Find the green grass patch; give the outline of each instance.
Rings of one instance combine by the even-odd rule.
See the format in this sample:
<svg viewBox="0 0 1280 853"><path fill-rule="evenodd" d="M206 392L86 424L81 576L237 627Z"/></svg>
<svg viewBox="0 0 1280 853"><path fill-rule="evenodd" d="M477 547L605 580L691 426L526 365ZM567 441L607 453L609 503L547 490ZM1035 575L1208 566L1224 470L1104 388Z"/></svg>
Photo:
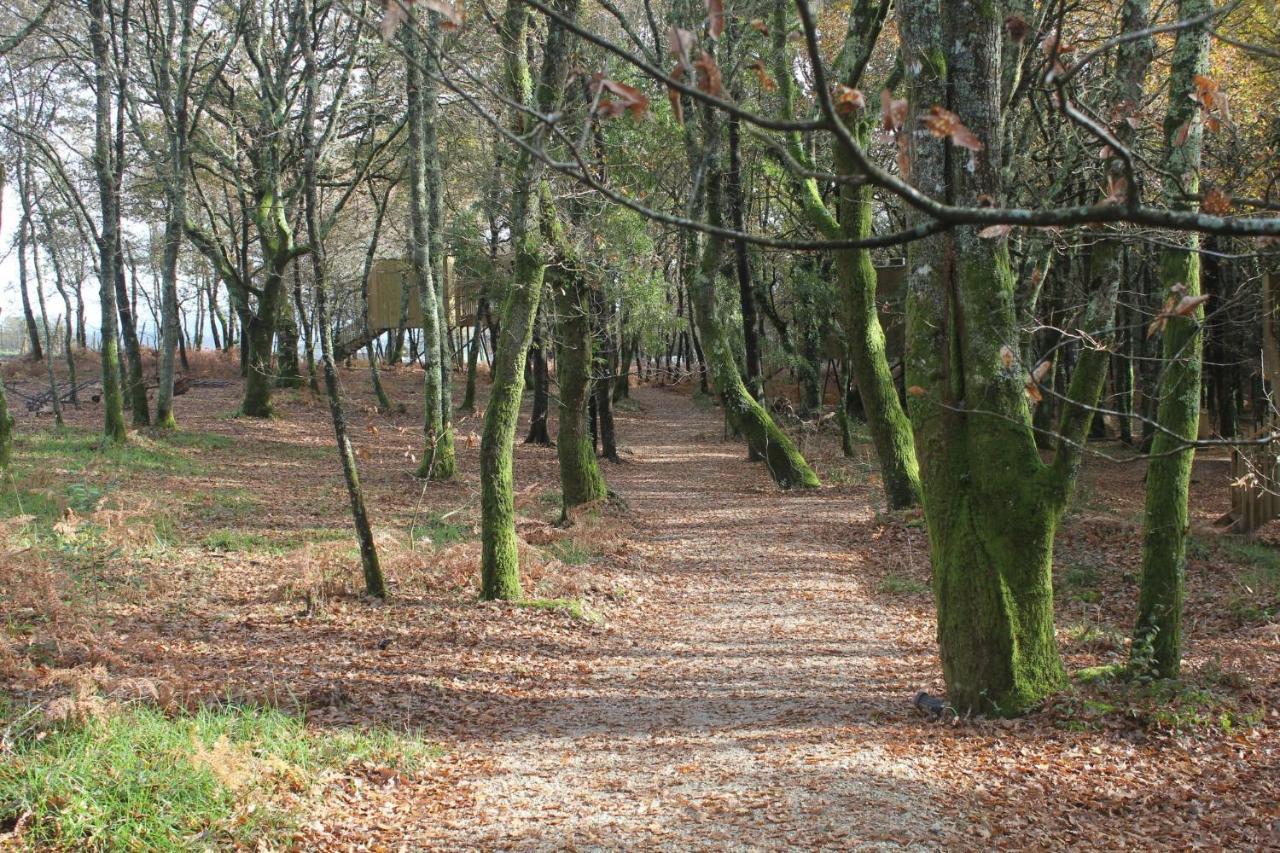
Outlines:
<svg viewBox="0 0 1280 853"><path fill-rule="evenodd" d="M431 514L409 527L408 535L413 543L430 545L437 550L473 537L472 525L447 520L439 514Z"/></svg>
<svg viewBox="0 0 1280 853"><path fill-rule="evenodd" d="M591 562L594 556L592 551L571 539L564 539L552 543L547 546L546 551L566 565L584 565Z"/></svg>
<svg viewBox="0 0 1280 853"><path fill-rule="evenodd" d="M187 511L200 516L203 521L212 521L225 523L248 519L260 510L263 502L246 488L216 488L205 492L197 493L187 500Z"/></svg>
<svg viewBox="0 0 1280 853"><path fill-rule="evenodd" d="M180 430L159 430L149 433L149 437L158 443L169 447L207 451L221 450L233 447L234 441L231 437L220 434L200 431Z"/></svg>
<svg viewBox="0 0 1280 853"><path fill-rule="evenodd" d="M1234 617L1244 623L1265 622L1280 618L1280 550L1264 544L1243 539L1224 538L1223 549L1228 557L1242 566L1235 577L1237 592L1228 600L1228 608Z"/></svg>
<svg viewBox="0 0 1280 853"><path fill-rule="evenodd" d="M233 528L226 528L206 535L200 543L203 547L215 551L253 553L279 556L298 549L309 543L346 541L355 538L352 530L337 528L315 528L284 532L270 531L257 531Z"/></svg>
<svg viewBox="0 0 1280 853"><path fill-rule="evenodd" d="M1249 706L1247 696L1237 693L1241 684L1231 673L1225 678L1211 667L1186 679L1146 681L1137 680L1123 663L1108 666L1092 667L1073 674L1072 686L1054 699L1048 710L1058 727L1076 731L1112 729L1117 724L1142 729L1194 733L1214 732L1227 735L1239 729L1258 726L1264 721L1264 708Z"/></svg>
<svg viewBox="0 0 1280 853"><path fill-rule="evenodd" d="M1101 570L1095 562L1089 561L1078 561L1064 565L1058 574L1059 584L1066 593L1068 597L1085 603L1096 603L1100 597L1100 592L1098 588L1101 578Z"/></svg>
<svg viewBox="0 0 1280 853"><path fill-rule="evenodd" d="M876 588L879 593L890 595L926 595L930 590L929 586L917 580L890 573L878 582Z"/></svg>
<svg viewBox="0 0 1280 853"><path fill-rule="evenodd" d="M566 614L575 620L589 624L599 624L603 622L603 616L592 609L581 599L550 598L534 598L513 602L518 606L524 608Z"/></svg>
<svg viewBox="0 0 1280 853"><path fill-rule="evenodd" d="M0 765L0 832L22 821L24 841L30 845L79 850L197 850L258 845L262 841L284 844L322 792L324 773L376 765L383 772L414 772L440 752L414 736L379 730L308 730L301 719L272 709L227 706L202 710L190 716L170 716L150 707L135 705L83 722L36 730L31 724L34 715L0 705L0 731L7 753Z"/></svg>

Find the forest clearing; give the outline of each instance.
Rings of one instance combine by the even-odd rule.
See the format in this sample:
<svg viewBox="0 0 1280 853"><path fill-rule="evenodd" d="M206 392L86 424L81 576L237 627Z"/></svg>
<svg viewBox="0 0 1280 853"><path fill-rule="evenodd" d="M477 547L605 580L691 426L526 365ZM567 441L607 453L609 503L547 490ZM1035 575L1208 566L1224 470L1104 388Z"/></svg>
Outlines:
<svg viewBox="0 0 1280 853"><path fill-rule="evenodd" d="M25 850L1280 849L1280 4L1272 0L0 0L0 848Z"/></svg>
<svg viewBox="0 0 1280 853"><path fill-rule="evenodd" d="M140 435L129 454L97 461L87 446L98 413L90 406L72 416L67 438L51 437L45 418L19 417L15 477L26 511L6 528L61 546L37 562L29 549L7 552L0 587L12 607L7 617L10 690L30 703L66 696L119 708L65 709L72 714L118 713L140 698L181 717L207 702L284 708L318 733L371 729L411 735L433 749L421 766L401 771L394 752L343 763L306 799L268 775L241 791L220 829L233 838L248 806L297 810L246 828L288 846L361 848L698 847L950 847L1149 846L1262 848L1276 843L1280 631L1256 613L1280 592L1280 564L1271 547L1208 530L1227 493L1223 459L1200 458L1194 482L1187 671L1176 688L1073 683L1038 714L1020 720L930 719L911 705L917 690L940 693L927 545L918 512L882 513L870 447L846 459L834 434L817 435L805 450L827 485L814 492L780 494L724 433L717 411L682 388L639 387L617 423L626 461L608 470L627 511L605 510L572 528L559 529L555 450L518 445L517 509L530 607L476 603L477 451L460 434L458 479L421 490L405 463L417 440L417 412L380 416L365 371L344 371L348 407L391 594L382 606L363 599L324 404L307 390L285 394L277 421L234 420L237 387L196 388L185 398L183 431ZM1140 466L1090 463L1061 535L1055 583L1060 643L1072 672L1124 659L1136 579ZM422 372L410 368L383 375L393 399L413 399ZM226 760L252 762L247 744Z"/></svg>

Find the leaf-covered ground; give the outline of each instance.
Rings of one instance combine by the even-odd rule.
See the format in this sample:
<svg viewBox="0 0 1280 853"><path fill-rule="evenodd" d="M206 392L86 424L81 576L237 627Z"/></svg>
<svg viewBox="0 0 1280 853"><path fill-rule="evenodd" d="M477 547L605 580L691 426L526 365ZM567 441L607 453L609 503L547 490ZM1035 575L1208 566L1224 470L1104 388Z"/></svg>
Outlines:
<svg viewBox="0 0 1280 853"><path fill-rule="evenodd" d="M477 416L459 419L459 480L425 486L411 477L419 442L420 372L406 369L386 377L405 414L377 415L363 371L344 372L356 445L394 596L385 606L364 601L326 407L305 391L280 392L277 420L233 419L239 387L197 387L178 401L182 431L171 437L144 432L126 455L93 452L96 406L72 414L73 438L52 438L47 418L19 413L18 471L7 489L0 589L7 611L0 669L12 700L49 705L90 672L106 696L138 697L175 713L222 698L304 710L312 730L409 729L445 751L417 773L340 773L293 838L301 847L362 848L759 847L1263 847L1280 845L1280 669L1280 559L1272 546L1204 532L1226 503L1226 458L1209 456L1197 465L1185 681L1177 685L1073 684L1038 713L1017 721L927 721L910 704L917 690L939 693L926 536L919 514L884 514L870 449L846 461L834 435L800 433L826 484L821 490L782 494L725 434L719 412L680 391L642 387L618 415L624 463L604 470L626 507L606 507L559 529L555 450L519 445L516 468L527 604L477 604ZM1060 642L1072 670L1122 661L1136 591L1142 465L1090 462L1059 542L1056 575Z"/></svg>

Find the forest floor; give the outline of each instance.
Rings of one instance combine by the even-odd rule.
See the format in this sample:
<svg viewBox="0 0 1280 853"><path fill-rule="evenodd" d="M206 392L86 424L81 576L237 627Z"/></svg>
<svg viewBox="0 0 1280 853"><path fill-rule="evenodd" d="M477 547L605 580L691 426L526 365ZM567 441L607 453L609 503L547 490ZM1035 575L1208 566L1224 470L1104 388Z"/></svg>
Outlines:
<svg viewBox="0 0 1280 853"><path fill-rule="evenodd" d="M1227 458L1207 453L1196 465L1184 680L1155 686L1075 681L1038 712L1018 720L926 719L910 703L917 690L940 694L926 534L919 513L886 513L869 444L846 460L834 434L807 435L804 449L825 481L821 490L781 493L724 433L720 411L686 389L638 388L617 415L624 462L604 465L608 482L626 504L597 509L560 528L555 450L518 444L516 472L526 603L477 603L477 415L458 418L458 480L426 485L410 476L419 450L420 371L388 372L388 390L408 411L377 415L364 371L344 371L354 437L393 597L384 605L364 600L326 405L306 391L281 391L275 420L234 419L239 386L197 387L178 400L178 433L139 432L129 451L96 451L97 406L71 413L68 434L55 437L47 417L19 412L16 475L0 502L0 598L7 606L0 642L0 752L29 749L14 732L27 707L73 720L118 712L144 702L176 718L210 702L285 709L322 738L381 731L439 748L438 757L403 767L387 754L335 764L299 795L244 783L259 752L196 744L197 759L238 792L226 822L196 840L233 839L259 797L291 811L276 845L326 849L871 848L1263 848L1280 844L1280 531L1250 541L1207 532L1226 502ZM1142 464L1090 461L1058 539L1055 578L1060 646L1071 671L1125 660L1139 562ZM8 814L0 770L0 846L40 839L39 814ZM227 365L208 364L206 376L231 376Z"/></svg>

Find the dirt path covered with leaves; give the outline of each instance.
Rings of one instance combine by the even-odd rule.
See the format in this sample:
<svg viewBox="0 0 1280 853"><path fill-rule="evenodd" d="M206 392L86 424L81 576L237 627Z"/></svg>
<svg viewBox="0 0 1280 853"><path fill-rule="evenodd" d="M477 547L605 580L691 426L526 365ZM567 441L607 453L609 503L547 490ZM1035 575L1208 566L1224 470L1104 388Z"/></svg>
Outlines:
<svg viewBox="0 0 1280 853"><path fill-rule="evenodd" d="M514 708L510 728L491 742L472 741L457 759L477 769L459 781L456 804L409 821L410 838L448 846L668 845L679 850L700 846L844 846L857 842L937 843L947 836L956 814L944 817L941 793L930 779L929 762L902 750L884 730L884 719L902 715L910 696L901 671L890 675L891 663L920 655L895 616L860 593L856 556L848 552L849 521L870 516L865 493L780 495L735 444L719 442L716 414L695 410L686 397L643 390L637 396L646 416L627 424L628 463L606 468L610 485L626 499L646 582L631 602L610 619L610 629L578 666L591 674L583 684L551 685L524 708Z"/></svg>

